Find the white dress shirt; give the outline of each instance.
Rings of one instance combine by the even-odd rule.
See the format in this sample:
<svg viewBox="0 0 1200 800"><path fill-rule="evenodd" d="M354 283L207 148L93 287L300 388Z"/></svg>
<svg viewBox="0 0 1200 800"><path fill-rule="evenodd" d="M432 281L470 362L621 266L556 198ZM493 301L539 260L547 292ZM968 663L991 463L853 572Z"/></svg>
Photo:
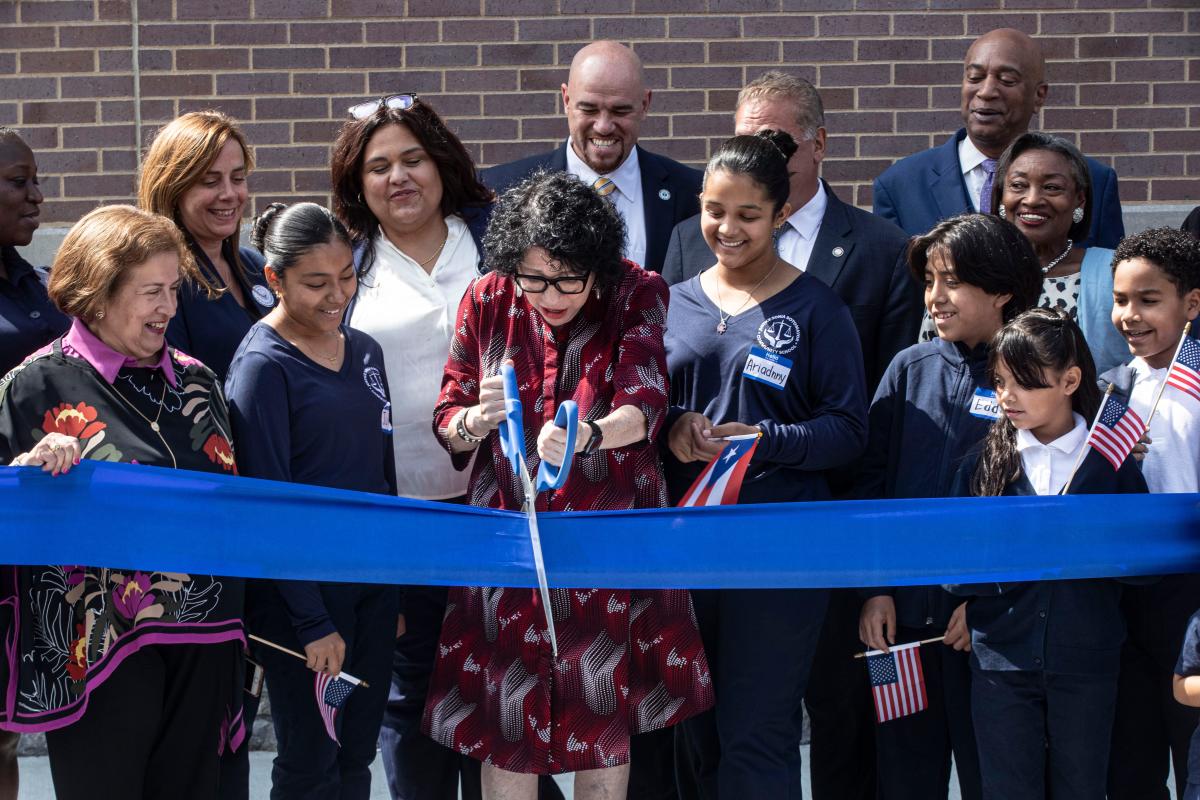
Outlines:
<svg viewBox="0 0 1200 800"><path fill-rule="evenodd" d="M782 228L777 244L777 250L781 258L803 272L805 272L828 205L828 197L823 185L818 181L816 192L802 208L793 212Z"/></svg>
<svg viewBox="0 0 1200 800"><path fill-rule="evenodd" d="M1047 444L1042 444L1030 431L1017 429L1017 449L1020 455L1023 472L1039 496L1058 494L1071 476L1071 471L1086 441L1088 429L1086 421L1078 414L1073 414L1075 424L1071 431Z"/></svg>
<svg viewBox="0 0 1200 800"><path fill-rule="evenodd" d="M974 206L974 210L978 211L980 207L982 189L987 177L987 172L983 165L988 156L979 151L968 136L964 136L958 147L958 158L969 196Z"/></svg>
<svg viewBox="0 0 1200 800"><path fill-rule="evenodd" d="M391 403L398 495L436 501L466 494L470 470L456 471L432 430L433 410L439 394L460 300L477 271L479 253L466 225L457 215L447 216L448 237L432 271L428 274L412 259L393 245L382 232L375 237L375 261L360 287L350 324L375 338L383 350Z"/></svg>
<svg viewBox="0 0 1200 800"><path fill-rule="evenodd" d="M1151 493L1194 493L1200 490L1200 402L1186 392L1169 386L1164 392L1150 424L1148 453L1142 463L1142 472ZM1142 358L1135 358L1128 365L1136 372L1129 405L1143 420L1147 419L1159 389L1166 377L1169 368L1152 369Z"/></svg>
<svg viewBox="0 0 1200 800"><path fill-rule="evenodd" d="M623 163L613 172L602 176L586 164L576 153L568 139L566 147L567 171L591 186L599 176L612 180L617 189L609 196L626 225L626 242L623 256L639 266L644 266L647 250L647 236L643 204L642 185L637 148L633 148Z"/></svg>

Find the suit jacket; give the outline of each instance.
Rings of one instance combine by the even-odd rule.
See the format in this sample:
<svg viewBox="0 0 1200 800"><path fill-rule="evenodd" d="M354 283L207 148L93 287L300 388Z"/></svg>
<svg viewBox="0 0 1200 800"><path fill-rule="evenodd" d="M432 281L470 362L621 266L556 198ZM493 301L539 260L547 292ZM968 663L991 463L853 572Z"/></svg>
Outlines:
<svg viewBox="0 0 1200 800"><path fill-rule="evenodd" d="M675 225L700 211L698 201L703 174L699 171L663 156L651 153L638 145L638 160L642 184L642 199L647 241L646 263L641 266L649 270L661 272L669 238ZM556 150L485 169L481 176L484 183L499 195L537 170L567 171L566 146L565 142Z"/></svg>
<svg viewBox="0 0 1200 800"><path fill-rule="evenodd" d="M908 273L906 258L907 235L893 224L843 202L825 185L828 202L806 271L830 287L849 308L859 335L868 387L872 393L892 357L916 341L923 307L920 289ZM679 224L673 231L662 273L670 285L689 279L715 263L715 257L702 236L698 215Z"/></svg>
<svg viewBox="0 0 1200 800"><path fill-rule="evenodd" d="M966 135L965 129L961 129L943 145L907 157L895 163L873 182L873 209L875 213L897 224L910 235L923 235L942 219L974 210L968 194L958 158L958 145ZM1091 229L1087 241L1075 244L1085 247L1095 246L1113 249L1124 235L1124 229L1116 173L1109 167L1088 157L1087 162L1093 186L1090 199L1092 212Z"/></svg>

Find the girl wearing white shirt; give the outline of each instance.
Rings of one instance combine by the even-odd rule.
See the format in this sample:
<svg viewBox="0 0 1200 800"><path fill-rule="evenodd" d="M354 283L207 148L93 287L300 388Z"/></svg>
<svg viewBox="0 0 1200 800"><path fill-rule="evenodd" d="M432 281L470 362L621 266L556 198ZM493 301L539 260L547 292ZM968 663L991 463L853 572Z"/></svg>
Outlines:
<svg viewBox="0 0 1200 800"><path fill-rule="evenodd" d="M1121 585L1112 578L948 586L953 593L969 596L966 619L971 630L972 711L985 799L1104 798L1124 625L1120 609ZM994 337L988 366L1003 414L993 425L980 452L967 459L959 472L956 495L1057 495L1069 484L1069 494L1145 493L1146 485L1134 461L1128 458L1116 472L1098 451L1089 450L1072 478L1072 468L1086 447L1088 425L1101 403L1093 360L1079 326L1059 312L1036 308L1010 322Z"/></svg>

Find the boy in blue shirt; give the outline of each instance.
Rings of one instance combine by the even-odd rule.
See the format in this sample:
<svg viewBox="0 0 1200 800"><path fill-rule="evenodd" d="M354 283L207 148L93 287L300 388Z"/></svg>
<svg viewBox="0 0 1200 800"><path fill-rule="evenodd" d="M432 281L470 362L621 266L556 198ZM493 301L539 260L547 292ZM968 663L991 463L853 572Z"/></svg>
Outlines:
<svg viewBox="0 0 1200 800"><path fill-rule="evenodd" d="M869 412L868 447L859 476L857 495L863 498L948 497L961 459L984 437L999 411L986 371L990 340L1004 324L1035 304L1042 287L1042 272L1028 241L1010 224L990 215L963 215L943 222L910 244L908 258L913 278L924 285L925 304L940 336L900 352L886 370ZM946 797L953 753L964 800L980 798L980 778L970 711L969 633L964 622L964 602L936 586L869 590L860 618L860 638L869 647L886 651L892 644L946 635L945 644L922 648L922 665L929 702L927 711L881 724L876 731L880 800L929 800Z"/></svg>

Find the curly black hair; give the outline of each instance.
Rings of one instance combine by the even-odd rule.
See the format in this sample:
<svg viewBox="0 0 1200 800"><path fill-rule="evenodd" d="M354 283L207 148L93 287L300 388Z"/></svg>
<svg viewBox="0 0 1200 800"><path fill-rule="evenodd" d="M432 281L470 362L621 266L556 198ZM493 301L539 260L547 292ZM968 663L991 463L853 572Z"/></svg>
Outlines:
<svg viewBox="0 0 1200 800"><path fill-rule="evenodd" d="M1184 231L1163 227L1148 230L1125 238L1118 244L1113 257L1112 267L1114 272L1120 262L1133 259L1142 259L1156 265L1172 283L1180 296L1200 287L1200 241Z"/></svg>
<svg viewBox="0 0 1200 800"><path fill-rule="evenodd" d="M484 238L485 264L491 271L510 276L516 274L527 252L533 248L541 248L567 273L594 276L598 286L605 287L616 285L624 271L622 254L626 233L624 222L612 204L576 177L564 172L538 171L503 194L497 203Z"/></svg>

